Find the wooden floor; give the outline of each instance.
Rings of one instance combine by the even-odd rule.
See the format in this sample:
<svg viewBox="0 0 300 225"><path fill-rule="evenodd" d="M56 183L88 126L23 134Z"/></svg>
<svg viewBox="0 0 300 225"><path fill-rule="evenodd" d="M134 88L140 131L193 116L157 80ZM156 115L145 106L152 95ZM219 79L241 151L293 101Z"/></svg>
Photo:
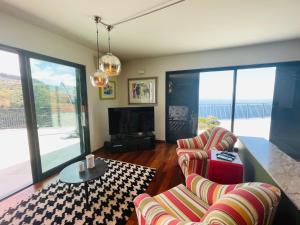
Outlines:
<svg viewBox="0 0 300 225"><path fill-rule="evenodd" d="M177 145L161 143L157 143L155 150L140 151L136 152L116 153L111 153L104 150L98 151L94 153L97 157L100 157L118 160L137 164L149 167L156 168L157 172L153 180L148 188L146 192L152 196L162 192L181 183L184 183L184 177L178 166L177 161L177 157L175 149ZM9 207L10 206L14 206L18 202L38 190L46 186L51 182L54 182L57 178L57 176L54 176L45 181L35 184L11 197L0 202L0 212ZM132 225L137 223L135 212L134 211L127 223L127 225Z"/></svg>

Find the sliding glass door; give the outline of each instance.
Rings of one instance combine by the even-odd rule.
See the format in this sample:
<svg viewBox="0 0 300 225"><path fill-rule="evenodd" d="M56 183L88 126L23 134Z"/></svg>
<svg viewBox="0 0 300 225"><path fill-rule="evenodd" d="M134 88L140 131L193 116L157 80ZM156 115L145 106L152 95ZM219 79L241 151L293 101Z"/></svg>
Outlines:
<svg viewBox="0 0 300 225"><path fill-rule="evenodd" d="M66 61L0 45L0 148L2 152L0 159L0 177L2 181L0 187L0 199L5 197L31 184L39 181L59 171L65 166L84 157L89 151L89 135L87 111L87 100L85 70L84 66Z"/></svg>
<svg viewBox="0 0 300 225"><path fill-rule="evenodd" d="M28 138L25 112L24 105L24 101L20 70L18 53L0 50L0 148L1 152L0 163L0 178L1 182L0 189L0 199L32 183L32 176Z"/></svg>
<svg viewBox="0 0 300 225"><path fill-rule="evenodd" d="M46 172L68 161L81 155L84 151L81 141L83 140L80 135L82 127L81 123L80 112L81 105L79 76L81 72L76 67L64 65L30 57L30 66L31 72L35 111L38 133L39 152L41 163L42 173Z"/></svg>

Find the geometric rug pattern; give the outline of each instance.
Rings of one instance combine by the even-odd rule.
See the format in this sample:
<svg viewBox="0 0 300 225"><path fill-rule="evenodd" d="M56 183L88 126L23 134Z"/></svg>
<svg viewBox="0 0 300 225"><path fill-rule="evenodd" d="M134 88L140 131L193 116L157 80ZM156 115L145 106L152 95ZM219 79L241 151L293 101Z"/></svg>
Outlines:
<svg viewBox="0 0 300 225"><path fill-rule="evenodd" d="M151 168L119 161L107 159L103 159L107 164L109 169L102 177L101 179L93 181L89 183L89 200L91 207L86 207L85 193L83 184L77 185L72 185L70 190L66 184L60 182L54 183L43 189L35 193L26 200L21 201L16 207L10 208L0 216L0 225L6 225L11 224L15 225L24 224L38 225L43 224L66 224L64 225L103 224L111 225L120 224L124 225L134 210L133 199L138 195L145 192L155 174L156 170Z"/></svg>

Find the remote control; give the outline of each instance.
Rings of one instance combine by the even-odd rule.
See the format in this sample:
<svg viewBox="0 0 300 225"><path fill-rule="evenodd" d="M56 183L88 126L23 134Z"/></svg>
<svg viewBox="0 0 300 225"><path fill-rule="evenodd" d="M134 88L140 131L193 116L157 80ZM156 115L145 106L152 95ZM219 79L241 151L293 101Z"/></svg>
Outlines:
<svg viewBox="0 0 300 225"><path fill-rule="evenodd" d="M234 160L232 158L224 156L220 154L217 154L217 158L220 159L227 161L233 162L232 161Z"/></svg>

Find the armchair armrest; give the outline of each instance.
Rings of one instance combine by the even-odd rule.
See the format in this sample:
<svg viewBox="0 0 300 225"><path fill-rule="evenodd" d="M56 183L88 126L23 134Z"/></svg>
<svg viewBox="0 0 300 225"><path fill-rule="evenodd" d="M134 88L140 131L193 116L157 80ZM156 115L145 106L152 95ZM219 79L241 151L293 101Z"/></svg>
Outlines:
<svg viewBox="0 0 300 225"><path fill-rule="evenodd" d="M138 216L141 216L145 222L144 224L151 225L159 224L170 225L205 225L208 223L194 222L188 222L182 221L169 214L168 212L163 209L159 203L155 201L152 197L147 194L141 194L134 199L134 204L137 212Z"/></svg>
<svg viewBox="0 0 300 225"><path fill-rule="evenodd" d="M208 159L208 155L207 152L200 150L198 151L192 152L188 152L180 154L179 158L180 157L186 158L184 159L188 161L195 160L206 160Z"/></svg>
<svg viewBox="0 0 300 225"><path fill-rule="evenodd" d="M202 135L197 136L192 138L182 139L177 140L177 142L178 148L189 149L203 149L207 141L206 136Z"/></svg>
<svg viewBox="0 0 300 225"><path fill-rule="evenodd" d="M207 170L208 156L207 152L200 150L196 151L183 153L180 154L178 160L179 165L181 168L185 177L186 177L191 174L194 173L198 174L202 176L207 176Z"/></svg>

